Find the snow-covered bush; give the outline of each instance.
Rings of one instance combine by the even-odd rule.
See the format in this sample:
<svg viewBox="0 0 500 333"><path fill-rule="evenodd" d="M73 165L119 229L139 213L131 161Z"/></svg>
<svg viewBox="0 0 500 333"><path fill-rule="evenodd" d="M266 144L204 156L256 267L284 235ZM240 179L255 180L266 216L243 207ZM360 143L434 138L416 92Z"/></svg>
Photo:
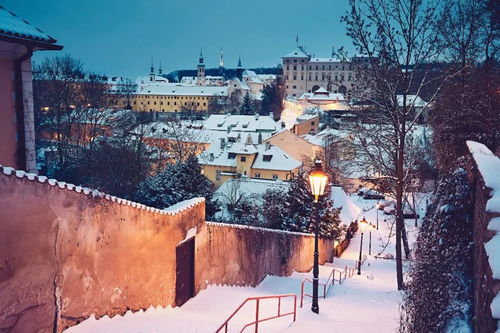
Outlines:
<svg viewBox="0 0 500 333"><path fill-rule="evenodd" d="M401 307L401 319L400 332L407 333L458 332L471 332L470 325L470 311L472 300L471 280L472 276L472 218L471 187L468 183L466 171L462 168L458 168L454 173L444 175L440 180L434 200L429 206L415 245L414 254L414 259L408 274L406 289Z"/></svg>
<svg viewBox="0 0 500 333"><path fill-rule="evenodd" d="M212 215L214 208L211 203L211 198L213 194L213 185L205 176L201 174L201 169L196 157L192 154L186 161L168 165L165 170L154 176L148 178L139 185L138 189L133 196L133 200L156 208L163 209L176 203L196 197L205 197L207 206L207 216Z"/></svg>

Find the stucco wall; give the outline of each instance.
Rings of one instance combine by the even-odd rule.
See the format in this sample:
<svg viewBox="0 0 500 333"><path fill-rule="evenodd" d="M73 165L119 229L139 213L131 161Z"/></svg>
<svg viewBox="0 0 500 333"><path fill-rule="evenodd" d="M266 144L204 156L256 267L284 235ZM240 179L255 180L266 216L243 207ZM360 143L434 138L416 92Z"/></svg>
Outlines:
<svg viewBox="0 0 500 333"><path fill-rule="evenodd" d="M99 193L86 194L67 189L63 183L51 185L34 180L3 174L0 167L0 310L0 331L17 332L52 332L55 324L59 332L69 325L73 325L94 313L97 317L122 313L128 310L137 310L159 305L165 306L173 304L175 297L175 248L185 237L188 230L194 226L199 227L204 221L204 206L203 202L172 216L143 206L116 199L100 197Z"/></svg>
<svg viewBox="0 0 500 333"><path fill-rule="evenodd" d="M314 237L307 234L292 233L234 225L207 222L198 233L196 241L196 290L204 289L208 284L217 284L255 286L268 274L283 276L289 276L293 271L306 272L313 268ZM325 240L321 239L319 245L320 255L320 263L333 260L333 240Z"/></svg>
<svg viewBox="0 0 500 333"><path fill-rule="evenodd" d="M184 240L189 230L196 226L195 243L195 292L211 284L256 286L267 274L289 275L294 271L310 271L313 262L314 239L311 235L233 225L205 223L204 201L194 201L174 211L165 212L89 190L0 166L0 332L59 332L95 314L97 318L106 315L112 316L155 306L175 305L176 267L176 246ZM331 261L333 254L333 241L320 239L320 263Z"/></svg>

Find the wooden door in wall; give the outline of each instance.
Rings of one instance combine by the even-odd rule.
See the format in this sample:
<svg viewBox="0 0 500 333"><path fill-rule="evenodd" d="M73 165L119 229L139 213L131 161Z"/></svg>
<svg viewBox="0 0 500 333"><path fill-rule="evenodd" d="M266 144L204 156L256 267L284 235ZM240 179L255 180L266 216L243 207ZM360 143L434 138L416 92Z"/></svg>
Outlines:
<svg viewBox="0 0 500 333"><path fill-rule="evenodd" d="M176 306L180 306L192 297L194 296L194 283L195 241L195 236L179 244L176 248Z"/></svg>

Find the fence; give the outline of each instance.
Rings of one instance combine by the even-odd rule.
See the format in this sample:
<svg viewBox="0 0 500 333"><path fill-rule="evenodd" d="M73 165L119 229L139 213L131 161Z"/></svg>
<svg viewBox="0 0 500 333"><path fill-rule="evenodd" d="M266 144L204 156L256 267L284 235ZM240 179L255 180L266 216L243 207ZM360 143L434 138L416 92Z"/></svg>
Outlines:
<svg viewBox="0 0 500 333"><path fill-rule="evenodd" d="M358 265L359 261L355 261L353 266L346 265L343 271L333 268L326 282L324 283L319 283L319 286L323 286L323 294L318 296L325 299L331 286L333 286L336 280L340 284L348 277L352 277L354 274ZM312 298L312 295L304 292L304 286L306 282L313 283L313 281L309 278L304 278L301 284L301 296L300 307L303 308L303 303L304 297L308 297ZM366 257L364 257L360 264L364 264ZM339 278L335 279L335 275L336 271L338 273L338 277Z"/></svg>
<svg viewBox="0 0 500 333"><path fill-rule="evenodd" d="M228 329L229 322L247 302L252 301L256 301L255 316L255 321L251 322L247 324L241 329L240 333L244 331L248 327L255 325L255 333L258 333L259 323L262 322L286 316L293 315L293 320L295 323L296 317L296 300L297 296L294 294L286 294L282 295L278 295L247 298L229 317L216 331L216 333L222 332L227 333ZM263 319L259 318L259 308L261 300L275 299L278 298L278 308L277 315L264 318ZM281 298L288 298L293 296L294 302L293 311L285 313L281 313Z"/></svg>

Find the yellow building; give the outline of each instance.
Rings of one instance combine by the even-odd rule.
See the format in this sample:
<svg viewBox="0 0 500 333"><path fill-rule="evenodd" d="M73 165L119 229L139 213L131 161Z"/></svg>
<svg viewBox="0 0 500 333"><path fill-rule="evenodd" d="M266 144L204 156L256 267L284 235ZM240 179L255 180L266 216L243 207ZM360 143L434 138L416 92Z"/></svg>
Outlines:
<svg viewBox="0 0 500 333"><path fill-rule="evenodd" d="M247 139L245 143L238 142L232 143L226 143L222 140L220 145L212 144L210 148L199 156L199 160L204 174L217 188L229 179L243 177L259 179L278 180L287 181L292 179L302 164L279 148L268 143L264 144L253 144L251 139Z"/></svg>
<svg viewBox="0 0 500 333"><path fill-rule="evenodd" d="M130 100L132 109L140 111L173 112L181 112L186 110L197 111L208 111L209 106L216 105L223 106L228 103L229 91L229 86L216 87L198 86L185 86L167 83L166 84L141 86L136 93L131 96Z"/></svg>

